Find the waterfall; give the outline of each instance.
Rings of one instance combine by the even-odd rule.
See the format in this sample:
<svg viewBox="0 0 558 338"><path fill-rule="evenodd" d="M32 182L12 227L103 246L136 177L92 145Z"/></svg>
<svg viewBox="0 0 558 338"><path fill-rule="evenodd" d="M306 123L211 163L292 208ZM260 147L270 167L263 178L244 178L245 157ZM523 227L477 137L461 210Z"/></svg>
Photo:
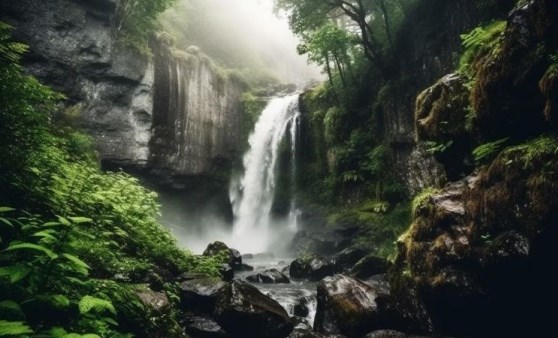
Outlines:
<svg viewBox="0 0 558 338"><path fill-rule="evenodd" d="M275 230L286 230L273 228L271 213L276 183L276 166L278 159L280 142L284 139L286 132L290 133L291 140L292 184L294 184L294 173L296 169L295 156L297 131L300 119L300 114L298 106L298 94L277 98L271 100L261 114L249 139L249 149L243 158L244 176L238 181L233 181L231 185L231 200L235 217L231 245L243 252L262 252L268 250L272 241L271 237L276 234ZM294 201L291 205L291 210L288 223L295 222L286 227L292 231L296 225L296 216Z"/></svg>

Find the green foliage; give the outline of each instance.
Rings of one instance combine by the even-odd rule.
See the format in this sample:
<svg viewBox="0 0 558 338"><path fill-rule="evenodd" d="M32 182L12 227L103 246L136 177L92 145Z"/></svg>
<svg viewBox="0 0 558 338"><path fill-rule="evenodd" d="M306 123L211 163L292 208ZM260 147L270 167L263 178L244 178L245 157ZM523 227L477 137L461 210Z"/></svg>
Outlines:
<svg viewBox="0 0 558 338"><path fill-rule="evenodd" d="M147 54L149 50L147 46L147 40L149 36L154 30L156 26L156 20L159 14L163 12L175 2L175 0L122 0L118 2L116 21L116 31L121 42Z"/></svg>
<svg viewBox="0 0 558 338"><path fill-rule="evenodd" d="M72 307L79 303L80 315L87 315L87 305L99 310L101 306L109 309L111 314L115 316L116 312L110 301L101 301L92 296L86 295L78 302L80 292L86 292L83 286L89 273L90 267L74 254L77 250L74 239L79 235L78 226L83 225L90 225L93 220L82 217L58 217L56 221L45 222L36 215L25 214L18 217L10 217L3 215L14 227L0 231L0 237L5 241L0 247L4 250L0 251L0 290L10 290L9 294L2 291L0 298L0 308L20 312L19 319L42 317L41 325L37 329L48 330L50 326L58 325L54 318L65 313L67 320L65 324L68 328L83 329L83 325L78 325L80 321L88 322L90 317L76 317L69 315ZM20 322L18 328L27 327L30 333L35 331L30 329L38 324L33 322ZM107 317L102 322L113 323L114 319ZM13 322L5 328L16 328ZM9 213L13 215L13 211L6 211L2 214Z"/></svg>
<svg viewBox="0 0 558 338"><path fill-rule="evenodd" d="M23 322L13 322L2 320L0 320L0 336L16 336L33 333L33 332L30 327Z"/></svg>
<svg viewBox="0 0 558 338"><path fill-rule="evenodd" d="M428 147L426 151L433 154L441 153L445 152L448 149L454 144L453 140L451 140L445 143L439 143L431 141L429 141L425 142L427 147Z"/></svg>
<svg viewBox="0 0 558 338"><path fill-rule="evenodd" d="M86 314L92 311L99 313L104 311L108 311L113 314L116 314L116 310L110 301L107 301L103 299L97 298L87 295L79 301L79 310L82 315Z"/></svg>
<svg viewBox="0 0 558 338"><path fill-rule="evenodd" d="M481 145L474 149L472 153L476 162L479 163L492 159L496 156L505 145L509 138L504 138L491 142L485 143Z"/></svg>
<svg viewBox="0 0 558 338"><path fill-rule="evenodd" d="M460 59L459 70L462 74L470 75L472 64L478 57L479 55L488 53L495 54L499 53L500 40L507 25L507 21L496 21L484 27L475 27L470 33L461 35L464 51Z"/></svg>
<svg viewBox="0 0 558 338"><path fill-rule="evenodd" d="M553 171L557 168L552 168L552 161L558 154L558 139L554 136L544 135L540 137L519 145L505 149L502 155L506 165L508 165L516 161L521 163L524 170L533 169L533 165L542 159L546 159L547 161L545 169Z"/></svg>
<svg viewBox="0 0 558 338"><path fill-rule="evenodd" d="M398 204L392 208L385 202L374 200L370 200L351 208L345 208L330 215L328 219L328 224L330 227L343 226L356 226L362 229L362 233L356 240L353 245L362 247L372 251L370 253L386 258L392 256L396 253L396 247L395 243L397 239L407 228L411 222L410 209L408 202Z"/></svg>

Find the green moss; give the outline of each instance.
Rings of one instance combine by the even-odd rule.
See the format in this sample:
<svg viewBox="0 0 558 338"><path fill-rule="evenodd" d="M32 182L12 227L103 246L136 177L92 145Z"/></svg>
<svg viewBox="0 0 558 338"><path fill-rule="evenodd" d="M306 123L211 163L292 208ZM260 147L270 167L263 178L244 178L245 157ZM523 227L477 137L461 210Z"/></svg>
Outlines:
<svg viewBox="0 0 558 338"><path fill-rule="evenodd" d="M428 187L416 196L414 198L411 204L412 215L416 216L419 211L427 206L432 196L440 192L440 190L436 188L430 187Z"/></svg>

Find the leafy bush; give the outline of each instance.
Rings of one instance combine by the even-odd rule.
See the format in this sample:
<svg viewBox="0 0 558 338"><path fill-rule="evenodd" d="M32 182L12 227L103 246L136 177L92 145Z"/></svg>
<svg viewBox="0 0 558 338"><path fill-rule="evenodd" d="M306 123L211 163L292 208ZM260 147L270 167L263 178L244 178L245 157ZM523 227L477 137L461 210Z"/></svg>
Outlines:
<svg viewBox="0 0 558 338"><path fill-rule="evenodd" d="M89 265L76 256L75 240L80 236L80 226L92 223L92 219L81 217L58 217L56 221L45 222L37 216L28 214L18 217L9 217L5 214L13 212L12 208L0 207L0 216L3 226L0 232L3 241L1 246L3 250L0 255L0 303L11 308L12 320L26 319L26 322L6 322L0 324L0 330L28 330L20 333L46 333L52 330L61 331L59 324L80 332L82 328L78 321L82 321L96 327L103 327L107 334L114 333L113 328L117 325L114 319L116 311L111 302L96 296L82 294L90 269ZM98 337L96 334L89 337Z"/></svg>

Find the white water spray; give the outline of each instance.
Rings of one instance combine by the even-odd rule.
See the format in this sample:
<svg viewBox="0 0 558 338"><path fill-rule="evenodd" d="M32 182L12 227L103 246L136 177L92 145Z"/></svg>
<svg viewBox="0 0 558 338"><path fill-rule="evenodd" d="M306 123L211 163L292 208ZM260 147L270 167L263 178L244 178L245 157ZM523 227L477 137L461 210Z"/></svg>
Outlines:
<svg viewBox="0 0 558 338"><path fill-rule="evenodd" d="M298 94L271 100L260 116L249 139L250 148L243 158L244 170L244 176L238 181L231 183L231 198L235 220L231 242L231 246L245 253L250 252L256 253L268 250L270 244L279 238L270 238L278 234L272 227L271 211L276 183L276 168L279 152L279 146L289 128L291 139L291 158L293 175L296 170L295 157L297 131L300 120L300 114L298 106ZM296 231L296 214L293 201L288 221L287 230ZM294 175L291 176L294 184Z"/></svg>

